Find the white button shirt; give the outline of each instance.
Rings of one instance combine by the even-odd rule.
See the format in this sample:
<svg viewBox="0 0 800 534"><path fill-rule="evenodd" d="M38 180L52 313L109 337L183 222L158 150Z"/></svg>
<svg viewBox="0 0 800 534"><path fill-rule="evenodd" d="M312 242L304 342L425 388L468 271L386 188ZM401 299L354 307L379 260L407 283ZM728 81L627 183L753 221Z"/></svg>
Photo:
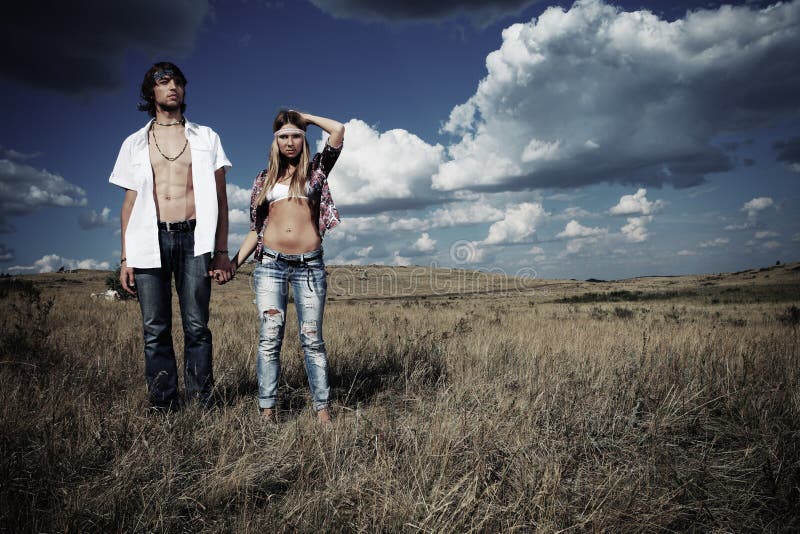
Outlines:
<svg viewBox="0 0 800 534"><path fill-rule="evenodd" d="M139 268L156 268L161 267L156 205L153 193L154 181L147 137L152 120L140 130L127 137L122 145L109 182L123 188L136 191L137 195L125 233L125 242L127 266ZM229 169L231 165L224 152L218 135L210 128L198 125L187 120L185 124L185 131L191 152L196 218L194 255L198 256L214 250L218 211L216 184L214 174L215 170L222 168Z"/></svg>

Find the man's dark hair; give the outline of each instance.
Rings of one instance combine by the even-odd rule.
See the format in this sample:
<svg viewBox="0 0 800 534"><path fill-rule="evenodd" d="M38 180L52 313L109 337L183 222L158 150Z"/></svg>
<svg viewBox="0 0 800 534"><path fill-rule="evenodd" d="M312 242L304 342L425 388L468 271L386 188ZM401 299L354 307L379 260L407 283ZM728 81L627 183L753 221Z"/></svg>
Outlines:
<svg viewBox="0 0 800 534"><path fill-rule="evenodd" d="M140 96L141 101L137 107L139 111L146 111L151 117L155 117L156 113L156 107L154 95L155 80L154 75L157 71L168 69L173 71L174 75L173 77L176 83L186 87L187 81L181 70L174 64L170 62L158 62L153 65L145 74L142 82ZM184 94L184 102L181 103L181 113L185 112L186 107Z"/></svg>

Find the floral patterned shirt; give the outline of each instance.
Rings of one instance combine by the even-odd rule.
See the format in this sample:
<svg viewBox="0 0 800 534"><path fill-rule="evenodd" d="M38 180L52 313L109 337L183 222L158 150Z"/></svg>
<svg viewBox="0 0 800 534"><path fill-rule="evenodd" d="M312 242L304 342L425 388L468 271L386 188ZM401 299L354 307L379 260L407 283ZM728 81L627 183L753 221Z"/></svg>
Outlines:
<svg viewBox="0 0 800 534"><path fill-rule="evenodd" d="M333 201L327 181L327 177L341 153L342 146L335 148L326 143L322 152L315 155L309 164L307 183L308 198L313 213L317 214L319 236L323 238L326 231L331 229L338 225L340 221L339 213ZM258 233L258 239L254 255L255 260L260 262L263 254L263 233L268 221L269 204L266 200L258 206L257 201L264 186L267 173L267 169L263 169L255 178L250 203L250 230Z"/></svg>

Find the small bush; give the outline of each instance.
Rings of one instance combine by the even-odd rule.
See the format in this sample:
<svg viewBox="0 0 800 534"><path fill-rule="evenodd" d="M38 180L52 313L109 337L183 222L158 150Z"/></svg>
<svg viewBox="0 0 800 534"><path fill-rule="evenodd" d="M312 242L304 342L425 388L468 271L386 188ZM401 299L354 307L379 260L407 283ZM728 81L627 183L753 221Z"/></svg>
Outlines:
<svg viewBox="0 0 800 534"><path fill-rule="evenodd" d="M680 322L681 314L679 310L674 306L673 305L670 311L670 312L664 314L665 319L670 320L668 321Z"/></svg>
<svg viewBox="0 0 800 534"><path fill-rule="evenodd" d="M554 301L560 303L579 303L602 302L628 302L658 300L667 300L677 298L697 297L697 292L688 290L676 291L650 292L620 290L603 293L589 292L573 296L561 298Z"/></svg>
<svg viewBox="0 0 800 534"><path fill-rule="evenodd" d="M797 326L800 322L800 308L794 305L792 305L779 315L778 319L783 323L793 326Z"/></svg>
<svg viewBox="0 0 800 534"><path fill-rule="evenodd" d="M590 313L591 318L595 320L603 320L607 314L606 310L603 309L599 307L593 307Z"/></svg>
<svg viewBox="0 0 800 534"><path fill-rule="evenodd" d="M636 315L634 311L627 308L619 307L614 307L614 315L618 318L623 319L627 319L632 318Z"/></svg>
<svg viewBox="0 0 800 534"><path fill-rule="evenodd" d="M134 296L124 290L120 282L120 275L121 269L119 266L115 271L106 278L106 286L108 289L116 291L119 295L121 300L125 300L134 299Z"/></svg>
<svg viewBox="0 0 800 534"><path fill-rule="evenodd" d="M31 281L12 277L4 277L0 282L0 298L7 298L12 293L16 292L28 295L39 295L39 291Z"/></svg>

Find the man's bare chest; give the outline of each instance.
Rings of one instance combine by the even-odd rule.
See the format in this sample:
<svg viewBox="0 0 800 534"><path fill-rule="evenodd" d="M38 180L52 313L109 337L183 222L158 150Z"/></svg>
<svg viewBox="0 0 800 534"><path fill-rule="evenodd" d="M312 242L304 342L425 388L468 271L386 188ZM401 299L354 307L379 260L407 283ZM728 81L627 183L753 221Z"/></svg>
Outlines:
<svg viewBox="0 0 800 534"><path fill-rule="evenodd" d="M154 185L157 190L178 188L183 190L192 189L192 162L191 151L186 140L183 136L159 136L154 139L152 131L150 135L149 152L150 160L153 171Z"/></svg>

